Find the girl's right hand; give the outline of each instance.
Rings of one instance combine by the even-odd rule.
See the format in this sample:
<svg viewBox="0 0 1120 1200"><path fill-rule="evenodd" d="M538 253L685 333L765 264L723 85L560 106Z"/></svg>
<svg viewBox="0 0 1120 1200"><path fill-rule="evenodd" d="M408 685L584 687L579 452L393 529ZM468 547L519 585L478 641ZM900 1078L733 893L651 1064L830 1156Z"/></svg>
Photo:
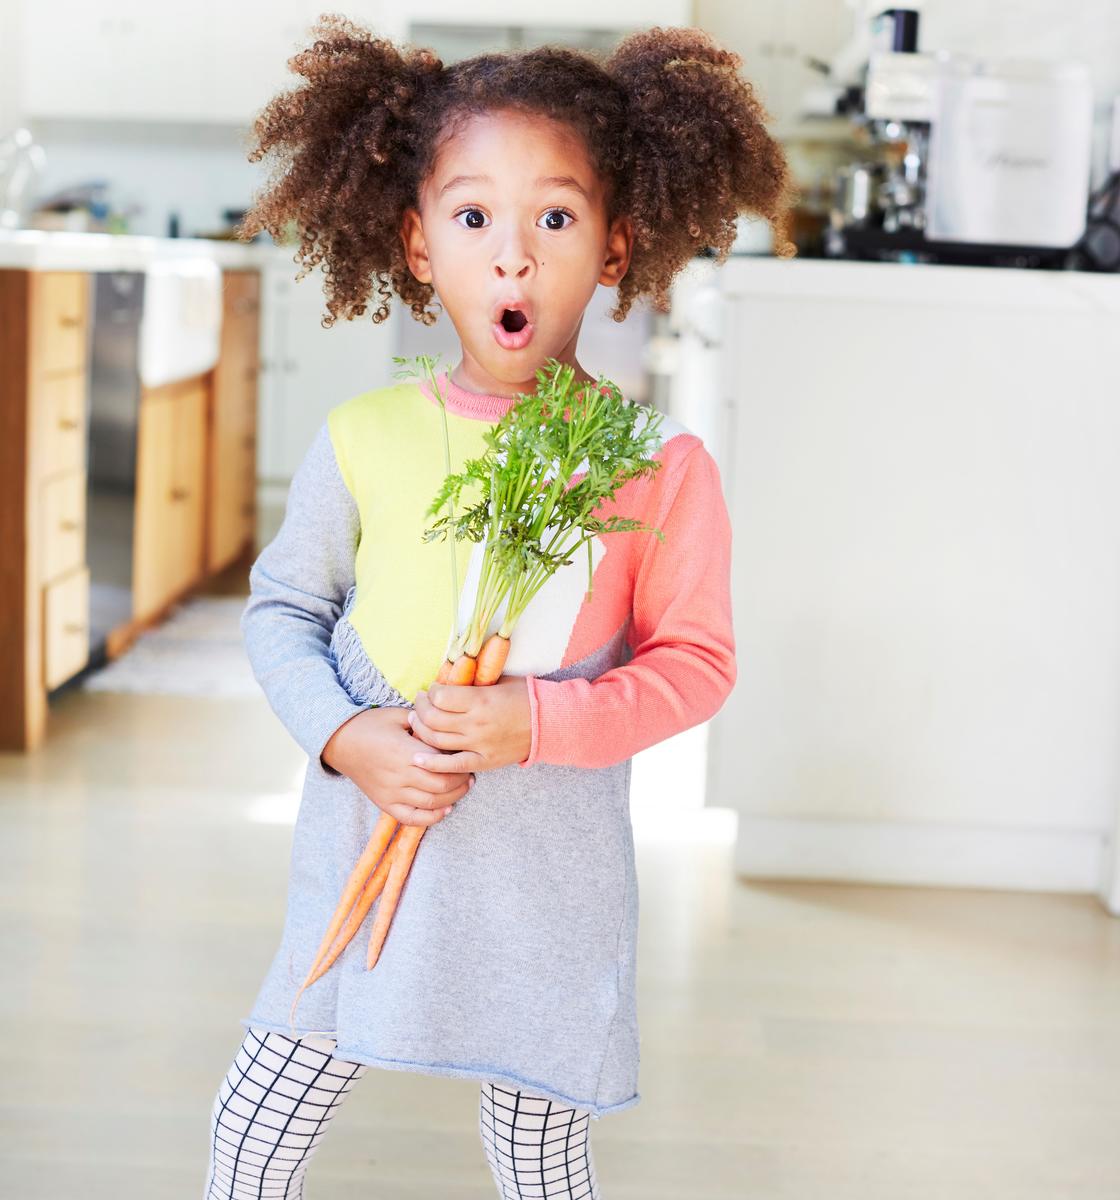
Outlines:
<svg viewBox="0 0 1120 1200"><path fill-rule="evenodd" d="M471 772L434 772L414 764L411 759L423 742L412 734L408 721L408 707L370 708L343 723L324 746L321 756L323 762L351 779L372 802L403 825L429 826L443 819L455 803L466 794L473 780Z"/></svg>

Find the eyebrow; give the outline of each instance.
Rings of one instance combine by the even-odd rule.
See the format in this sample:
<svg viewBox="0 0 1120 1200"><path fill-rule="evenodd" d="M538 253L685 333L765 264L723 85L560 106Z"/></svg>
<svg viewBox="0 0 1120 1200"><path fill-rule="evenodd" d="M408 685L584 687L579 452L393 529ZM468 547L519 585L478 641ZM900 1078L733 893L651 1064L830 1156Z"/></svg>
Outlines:
<svg viewBox="0 0 1120 1200"><path fill-rule="evenodd" d="M584 198L590 202L591 198L585 188L571 175L543 176L534 181L536 187L552 186L569 188L578 191ZM474 182L493 183L492 178L487 175L467 175L461 174L453 177L440 189L437 199L453 188L465 184Z"/></svg>

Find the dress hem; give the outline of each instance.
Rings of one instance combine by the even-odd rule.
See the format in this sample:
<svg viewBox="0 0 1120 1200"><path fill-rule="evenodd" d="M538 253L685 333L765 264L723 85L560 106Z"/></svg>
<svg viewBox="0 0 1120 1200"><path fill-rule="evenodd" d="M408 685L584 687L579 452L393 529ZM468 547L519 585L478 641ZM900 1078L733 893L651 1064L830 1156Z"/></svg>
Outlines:
<svg viewBox="0 0 1120 1200"><path fill-rule="evenodd" d="M599 1105L565 1095L536 1083L497 1069L489 1071L482 1068L464 1067L442 1063L428 1063L382 1058L366 1055L359 1049L336 1045L332 1056L343 1060L381 1068L448 1077L473 1078L485 1082L489 1081L506 1083L567 1106L588 1111L594 1120L606 1114L621 1111L637 1105L641 1098L639 1091L624 1100L607 1105ZM294 1027L287 1025L281 1026L247 1017L240 1022L247 1028L251 1026L291 1037ZM295 1028L294 1032L299 1036L319 1036L335 1039L336 1032Z"/></svg>

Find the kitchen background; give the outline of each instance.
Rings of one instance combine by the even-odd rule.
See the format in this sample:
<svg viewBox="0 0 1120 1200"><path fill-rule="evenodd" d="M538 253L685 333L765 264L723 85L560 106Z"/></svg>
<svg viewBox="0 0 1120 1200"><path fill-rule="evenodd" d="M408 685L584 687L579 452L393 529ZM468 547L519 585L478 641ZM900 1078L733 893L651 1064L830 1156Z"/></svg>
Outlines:
<svg viewBox="0 0 1120 1200"><path fill-rule="evenodd" d="M509 25L508 5L348 4L346 14L453 58L493 47L555 41L606 49L629 27L694 23L740 53L794 165L802 197L789 226L799 256L776 260L767 228L746 218L726 264L701 254L679 278L668 315L639 307L619 326L601 288L581 334L581 359L700 433L719 463L733 523L738 685L717 717L635 758L632 807L642 889L643 1106L596 1135L600 1174L614 1197L986 1196L1104 1199L1120 1190L1115 1079L1120 1063L1120 542L1120 414L1115 403L1120 277L1120 6L1113 0L933 0L901 10L855 0L620 0L610 9L577 0L536 23ZM205 1152L206 1109L274 940L304 757L278 725L249 671L237 626L252 560L278 527L292 473L333 405L392 379L393 356L456 351L449 323L344 321L325 331L320 273L296 281L293 246L231 240L263 169L246 161L251 117L274 91L298 82L284 67L323 8L306 0L193 6L0 0L0 544L4 613L0 778L3 930L19 980L2 1011L24 1035L0 1054L7 1082L0 1120L22 1132L2 1153L22 1196L115 1195L142 1175L146 1196L192 1194ZM469 1088L392 1072L321 1156L322 1195L372 1179L362 1141L401 1127L426 1146L435 1094L461 1105ZM412 1195L489 1196L485 1166L467 1138L451 1150L455 1178L411 1175L405 1152L376 1164ZM85 944L118 950L124 980L155 954L164 980L132 999ZM170 1041L167 1089L144 1082L155 1037ZM113 1133L122 1119L143 1124L144 1156ZM166 896L154 852L191 895ZM188 1031L209 1048L186 1064ZM98 1080L116 1071L108 1104Z"/></svg>

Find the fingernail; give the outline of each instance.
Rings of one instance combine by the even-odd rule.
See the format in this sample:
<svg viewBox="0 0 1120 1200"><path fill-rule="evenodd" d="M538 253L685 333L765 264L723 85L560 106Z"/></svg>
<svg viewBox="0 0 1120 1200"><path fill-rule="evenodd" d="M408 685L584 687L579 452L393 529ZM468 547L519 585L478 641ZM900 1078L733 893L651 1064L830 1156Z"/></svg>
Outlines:
<svg viewBox="0 0 1120 1200"><path fill-rule="evenodd" d="M442 814L445 816L450 813L451 809L449 807L442 809Z"/></svg>
<svg viewBox="0 0 1120 1200"><path fill-rule="evenodd" d="M476 777L472 774L469 780L468 785L468 790L473 787L476 781Z"/></svg>
<svg viewBox="0 0 1120 1200"><path fill-rule="evenodd" d="M413 763L416 765L426 765L428 759L426 755L417 753L413 757Z"/></svg>

